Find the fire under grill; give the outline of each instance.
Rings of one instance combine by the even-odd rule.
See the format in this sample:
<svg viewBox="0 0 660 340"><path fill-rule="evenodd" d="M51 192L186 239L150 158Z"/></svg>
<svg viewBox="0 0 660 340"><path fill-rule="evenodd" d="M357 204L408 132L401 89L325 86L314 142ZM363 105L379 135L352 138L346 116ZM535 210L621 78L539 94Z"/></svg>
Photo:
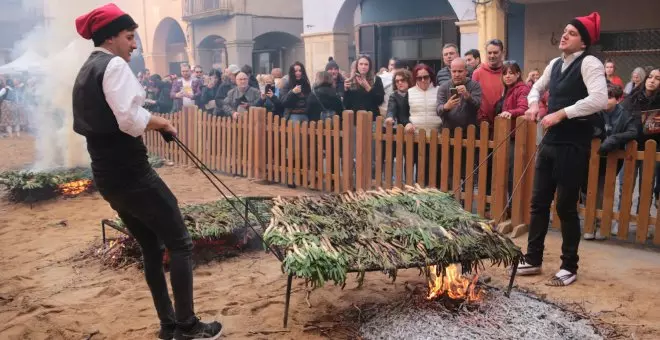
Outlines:
<svg viewBox="0 0 660 340"><path fill-rule="evenodd" d="M402 299L398 303L360 308L360 315L351 312L343 318L356 322L352 328L362 339L453 339L462 340L485 339L505 340L512 339L556 340L574 339L587 340L605 338L593 322L587 317L517 290L506 298L498 288L485 288L483 300L473 304L453 304L445 299L427 300L419 294Z"/></svg>

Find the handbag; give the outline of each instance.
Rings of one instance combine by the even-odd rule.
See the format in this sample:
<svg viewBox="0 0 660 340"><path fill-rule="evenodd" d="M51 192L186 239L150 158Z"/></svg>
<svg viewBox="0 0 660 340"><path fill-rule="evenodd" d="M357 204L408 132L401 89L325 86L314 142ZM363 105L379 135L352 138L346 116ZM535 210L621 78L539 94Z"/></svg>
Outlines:
<svg viewBox="0 0 660 340"><path fill-rule="evenodd" d="M320 117L322 121L324 121L329 118L330 120L333 116L337 114L334 110L330 110L326 108L325 107L320 99L316 94L314 90L312 90L312 93L319 103L321 107L321 113Z"/></svg>
<svg viewBox="0 0 660 340"><path fill-rule="evenodd" d="M643 135L651 135L660 134L660 110L650 110L648 111L642 111L641 116L643 128Z"/></svg>

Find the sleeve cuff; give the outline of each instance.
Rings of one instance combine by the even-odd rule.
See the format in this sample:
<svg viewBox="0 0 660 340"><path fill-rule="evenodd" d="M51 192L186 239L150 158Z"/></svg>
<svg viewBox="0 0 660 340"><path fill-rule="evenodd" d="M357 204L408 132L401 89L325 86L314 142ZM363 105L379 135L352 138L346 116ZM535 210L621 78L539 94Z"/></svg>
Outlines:
<svg viewBox="0 0 660 340"><path fill-rule="evenodd" d="M575 105L564 108L564 110L568 119L572 119L576 117L577 115L575 114L577 114L575 106L573 106Z"/></svg>
<svg viewBox="0 0 660 340"><path fill-rule="evenodd" d="M151 114L145 109L139 106L137 113L136 119L130 128L129 128L124 132L134 137L138 137L144 134L144 133L151 118Z"/></svg>

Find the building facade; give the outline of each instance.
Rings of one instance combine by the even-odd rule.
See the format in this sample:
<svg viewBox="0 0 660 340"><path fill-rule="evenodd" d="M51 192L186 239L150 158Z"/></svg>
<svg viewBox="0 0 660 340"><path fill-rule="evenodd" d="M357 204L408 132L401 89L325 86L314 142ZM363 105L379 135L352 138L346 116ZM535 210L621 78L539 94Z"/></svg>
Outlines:
<svg viewBox="0 0 660 340"><path fill-rule="evenodd" d="M441 66L441 46L446 43L455 43L459 45L461 52L483 45L488 38L497 36L505 28L497 26L500 22L492 18L496 12L497 2L489 2L483 5L475 5L474 0L413 0L409 1L389 0L303 0L304 32L303 37L305 48L307 66L313 70L320 70L332 55L343 69L347 69L352 59L352 55L361 54L370 55L378 67L386 65L388 59L393 56L405 60L409 63L425 62L435 66ZM483 10L479 11L477 6L484 6Z"/></svg>
<svg viewBox="0 0 660 340"><path fill-rule="evenodd" d="M526 0L516 4L520 18L515 27L510 27L509 36L516 35L516 45L511 47L524 60L525 69L542 68L553 58L559 55L557 48L564 27L572 17L586 15L593 11L598 11L601 16L601 42L592 48L592 53L602 59L613 59L617 66L617 74L627 83L630 79L632 70L638 66L649 66L660 67L660 22L658 14L660 10L660 0L629 0L623 6L619 0L587 0L577 1L567 0L545 1L534 1Z"/></svg>
<svg viewBox="0 0 660 340"><path fill-rule="evenodd" d="M301 1L279 0L115 0L114 2L123 10L132 15L139 25L137 32L139 43L135 58L143 61L146 68L156 74L179 73L179 63L186 62L195 65L199 64L207 71L213 66L225 67L229 64L252 65L256 72L269 72L272 67L287 67L296 60L304 60L304 46L300 37L303 31L302 6Z"/></svg>
<svg viewBox="0 0 660 340"><path fill-rule="evenodd" d="M485 57L485 45L488 40L498 38L504 41L507 59L516 61L527 71L537 68L541 69L553 58L559 55L558 42L565 26L572 17L586 15L593 11L599 11L602 17L602 36L601 43L593 47L592 52L603 59L607 58L614 59L617 64L618 72L624 79L628 79L633 68L642 65L660 65L660 21L657 14L660 10L660 0L631 0L624 6L617 0L414 0L408 1L390 0L303 0L304 38L307 66L313 70L321 70L331 55L346 71L355 54L363 53L371 56L379 67L385 66L391 56L406 60L410 63L425 62L437 69L442 66L441 46L446 43L455 43L459 46L461 54L476 47Z"/></svg>

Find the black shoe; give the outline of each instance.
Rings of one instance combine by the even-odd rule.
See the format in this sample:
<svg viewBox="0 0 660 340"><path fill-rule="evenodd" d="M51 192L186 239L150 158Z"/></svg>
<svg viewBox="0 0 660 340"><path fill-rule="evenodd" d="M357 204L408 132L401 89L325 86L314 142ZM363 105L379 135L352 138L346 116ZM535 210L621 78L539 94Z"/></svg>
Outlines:
<svg viewBox="0 0 660 340"><path fill-rule="evenodd" d="M161 327L158 335L158 339L161 340L173 340L174 338L176 327L175 325L161 325Z"/></svg>
<svg viewBox="0 0 660 340"><path fill-rule="evenodd" d="M174 339L179 340L214 340L219 338L221 334L222 330L222 326L219 322L215 321L208 323L204 323L197 319L196 320L192 327L188 330L184 330L179 327L177 327L175 334Z"/></svg>

